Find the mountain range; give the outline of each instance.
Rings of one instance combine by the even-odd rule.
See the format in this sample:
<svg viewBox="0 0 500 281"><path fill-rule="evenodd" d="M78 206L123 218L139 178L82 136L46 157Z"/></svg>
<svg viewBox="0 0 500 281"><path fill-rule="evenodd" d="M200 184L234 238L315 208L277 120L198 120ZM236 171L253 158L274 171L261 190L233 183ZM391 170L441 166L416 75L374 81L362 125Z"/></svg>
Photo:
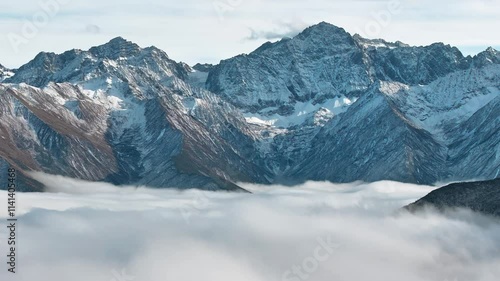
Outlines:
<svg viewBox="0 0 500 281"><path fill-rule="evenodd" d="M401 42L387 42L381 39L372 40L349 34L343 29L324 22L308 28L295 37L266 43L253 52L221 61L218 65L200 64L192 66L173 60L163 51L155 47L142 48L120 37L86 51L72 50L59 54L43 52L15 71L0 66L0 181L6 176L9 165L20 170L21 190L39 190L42 186L30 177L30 170L93 181L105 181L120 185L145 185L153 187L200 188L210 190L241 190L237 182L268 184L295 184L310 180L340 182L391 180L419 184L476 179L495 179L500 174L500 54L491 47L476 56L464 56L457 48L441 43L424 46L410 46Z"/></svg>

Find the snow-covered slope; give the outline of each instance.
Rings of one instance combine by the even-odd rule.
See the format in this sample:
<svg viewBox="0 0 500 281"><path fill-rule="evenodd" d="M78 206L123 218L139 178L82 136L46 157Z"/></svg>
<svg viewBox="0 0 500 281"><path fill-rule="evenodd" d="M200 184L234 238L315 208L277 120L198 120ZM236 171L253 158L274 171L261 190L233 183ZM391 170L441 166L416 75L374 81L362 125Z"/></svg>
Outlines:
<svg viewBox="0 0 500 281"><path fill-rule="evenodd" d="M207 81L208 89L229 99L232 103L253 113L257 112L287 116L292 113L296 104L306 102L321 103L330 98L349 96L361 91L366 90L371 82L370 78L363 65L362 54L355 41L349 34L342 29L328 24L321 24L306 30L293 39L284 39L276 43L267 43L249 55L242 55L222 62L211 71ZM272 112L264 111L271 108Z"/></svg>
<svg viewBox="0 0 500 281"><path fill-rule="evenodd" d="M286 177L300 181L305 177L315 180L327 180L337 182L350 182L360 180L366 181L391 180L404 182L427 183L432 183L446 176L444 169L435 169L445 162L445 150L439 142L428 132L415 126L403 118L385 96L385 86L381 83L374 86L343 114L329 122L315 137L312 141L313 145L306 157L298 160L296 167L286 171Z"/></svg>
<svg viewBox="0 0 500 281"><path fill-rule="evenodd" d="M383 179L431 184L437 181L477 179L490 179L498 176L500 168L500 78L498 74L500 65L492 65L479 69L461 70L438 79L426 86L411 86L396 82L379 81L374 90L366 93L343 114L326 124L313 140L314 146L308 150L308 156L286 173L288 178L295 178L299 181L306 177L316 180L328 180L338 182L348 182L357 180L374 181Z"/></svg>
<svg viewBox="0 0 500 281"><path fill-rule="evenodd" d="M419 47L353 36L341 28L325 23L321 23L305 30L296 37L265 44L250 54L224 60L218 65L199 64L191 67L173 60L164 52L154 47L142 48L120 37L86 51L73 50L60 54L42 53L7 77L0 85L0 160L0 170L12 165L24 171L34 170L91 180L109 181L118 184L141 184L159 187L170 187L238 190L234 182L275 183L294 183L309 180L325 180L337 182L391 180L430 184L438 181L472 179L489 179L497 177L500 170L500 56L492 47L474 57L465 57L455 48L441 43Z"/></svg>
<svg viewBox="0 0 500 281"><path fill-rule="evenodd" d="M210 189L236 189L234 181L249 181L264 182L266 173L251 162L253 149L252 133L246 126L244 118L233 107L214 95L204 90L191 87L188 83L188 68L169 59L165 53L153 47L145 49L118 37L107 44L85 51L73 50L60 55L42 53L22 68L0 88L3 108L0 123L3 127L2 134L8 145L4 145L0 155L10 163L28 170L38 170L91 180L105 180L120 184L142 184L151 186L188 188L195 187Z"/></svg>
<svg viewBox="0 0 500 281"><path fill-rule="evenodd" d="M442 44L435 44L425 47L411 47L402 43L389 43L382 40L369 40L356 36L352 36L344 30L326 23L321 23L307 29L293 39L284 39L275 43L267 43L249 55L242 55L222 62L211 71L207 81L207 89L228 98L232 103L253 113L273 108L274 112L287 117L296 103L305 102L319 103L335 97L346 97L358 96L365 91L377 80L395 81L411 85L426 84L457 70L469 68L470 59L462 56L458 49Z"/></svg>
<svg viewBox="0 0 500 281"><path fill-rule="evenodd" d="M500 68L496 65L489 65L482 68L472 68L455 72L450 74L427 85L409 87L405 85L392 82L383 82L387 88L387 97L393 101L400 111L417 126L425 129L444 140L448 137L453 138L454 135L447 136L447 131L470 118L475 113L484 106L500 95Z"/></svg>
<svg viewBox="0 0 500 281"><path fill-rule="evenodd" d="M490 178L500 163L498 159L474 162L471 157L466 161L450 161L454 154L454 144L460 138L467 139L457 128L499 96L500 81L498 52L491 48L475 57L464 57L458 49L441 43L420 47L413 47L400 42L392 43L381 40L369 40L356 35L352 36L342 29L326 23L321 23L307 29L294 38L265 44L254 52L223 61L210 72L206 85L208 89L220 95L241 109L247 119L261 136L259 146L268 166L279 179L294 182L309 179L345 182L359 180L373 181L385 179L433 184L437 180L477 177ZM466 151L474 146L499 152L498 139L489 139L490 134L469 136L470 144L455 151ZM494 110L487 118L494 128L500 113ZM491 145L482 147L489 140ZM478 173L477 166L483 167ZM315 119L323 122L309 121Z"/></svg>
<svg viewBox="0 0 500 281"><path fill-rule="evenodd" d="M14 75L14 74L13 70L8 69L3 66L0 63L0 82L1 82L6 79Z"/></svg>

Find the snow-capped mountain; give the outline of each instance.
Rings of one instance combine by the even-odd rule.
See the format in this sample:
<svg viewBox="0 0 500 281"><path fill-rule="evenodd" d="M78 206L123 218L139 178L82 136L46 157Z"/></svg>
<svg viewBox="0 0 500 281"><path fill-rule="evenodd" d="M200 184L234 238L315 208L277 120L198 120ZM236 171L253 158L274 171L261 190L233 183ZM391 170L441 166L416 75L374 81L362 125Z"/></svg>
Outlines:
<svg viewBox="0 0 500 281"><path fill-rule="evenodd" d="M14 75L14 71L7 68L0 64L0 82L1 82L7 78L8 78Z"/></svg>
<svg viewBox="0 0 500 281"><path fill-rule="evenodd" d="M464 57L457 48L439 43L423 47L412 47L401 42L391 43L381 40L368 40L356 35L352 36L342 29L326 23L321 23L308 29L294 38L266 44L252 53L223 61L210 72L207 82L207 89L224 97L241 109L248 122L255 125L262 136L260 142L261 152L266 158L266 166L282 179L293 182L307 179L346 182L359 180L374 181L384 179L430 184L445 179L493 178L499 171L500 143L498 135L500 112L497 108L487 109L500 99L499 56L498 52L491 48L475 57ZM481 126L470 130L483 130L484 134L472 134L459 128L470 122L470 118L481 118L481 113L486 114ZM318 119L324 122L310 122Z"/></svg>
<svg viewBox="0 0 500 281"><path fill-rule="evenodd" d="M337 182L391 180L419 183L477 178L497 178L500 167L500 54L491 48L474 57L464 57L457 48L439 43L423 47L362 38L325 22L307 29L296 37L265 44L252 53L225 60L218 65L198 64L192 67L169 58L166 53L154 47L142 48L120 37L86 51L73 50L60 54L42 53L7 77L0 85L0 159L0 170L12 165L23 171L40 171L96 181L164 187L219 189L236 190L235 182L274 183L292 183L310 180L327 180Z"/></svg>
<svg viewBox="0 0 500 281"><path fill-rule="evenodd" d="M86 51L72 50L60 55L41 53L32 61L22 67L0 87L1 111L0 136L7 143L0 148L3 159L17 167L28 170L36 170L90 180L104 180L119 184L137 184L160 187L169 186L182 188L197 187L208 189L237 189L232 181L263 181L258 179L267 174L251 161L253 136L244 119L235 108L210 92L197 88L193 88L187 83L189 66L171 61L164 52L153 47L142 49L136 45L121 38L116 38L106 44Z"/></svg>

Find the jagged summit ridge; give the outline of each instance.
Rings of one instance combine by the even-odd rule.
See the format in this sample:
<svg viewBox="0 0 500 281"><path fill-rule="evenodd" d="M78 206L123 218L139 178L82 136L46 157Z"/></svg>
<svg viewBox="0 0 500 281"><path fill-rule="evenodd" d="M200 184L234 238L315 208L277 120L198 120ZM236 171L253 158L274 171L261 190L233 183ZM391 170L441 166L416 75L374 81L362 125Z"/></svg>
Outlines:
<svg viewBox="0 0 500 281"><path fill-rule="evenodd" d="M342 29L327 23L321 23L308 29L291 39L286 39L273 43L268 42L252 53L223 61L211 71L206 84L209 90L225 96L235 104L249 109L253 114L272 106L279 108L282 116L287 116L288 107L300 102L311 100L316 103L337 96L357 96L358 92L366 91L376 80L390 80L412 85L427 84L458 69L466 69L471 65L471 59L463 56L458 49L445 44L435 44L423 47L411 47L402 43L389 43L383 40L370 40L351 35Z"/></svg>
<svg viewBox="0 0 500 281"><path fill-rule="evenodd" d="M121 37L116 37L105 44L100 46L89 49L90 53L97 57L106 58L117 60L117 59L131 57L136 56L140 53L142 49L136 44L130 41L128 41Z"/></svg>
<svg viewBox="0 0 500 281"><path fill-rule="evenodd" d="M119 37L104 44L85 51L74 49L61 54L47 53L43 52L39 54L31 61L19 68L13 77L6 80L7 83L25 83L38 87L44 87L50 82L69 82L75 84L83 84L85 81L87 85L103 84L95 80L106 80L110 81L114 79L134 82L134 73L138 70L148 75L154 72L155 79L166 80L174 76L186 80L188 72L185 66L170 59L165 52L155 47L141 48L136 44Z"/></svg>
<svg viewBox="0 0 500 281"><path fill-rule="evenodd" d="M1 82L6 79L13 76L15 72L15 70L9 69L0 64L0 82Z"/></svg>
<svg viewBox="0 0 500 281"><path fill-rule="evenodd" d="M250 140L252 136L242 118L233 107L211 93L199 88L193 88L187 81L189 69L186 65L169 59L164 52L152 47L142 49L121 39L117 39L87 51L72 50L59 55L43 53L24 66L9 80L10 84L0 85L2 103L0 123L3 138L8 139L13 147L25 142L24 151L32 151L18 160L15 156L22 148L11 149L1 148L0 154L4 161L16 166L91 180L104 180L119 184L133 184L164 187L218 189L237 190L237 186L228 180L254 181L266 174L252 163L245 161L238 146L251 146ZM112 49L118 48L119 57ZM251 173L243 173L238 170L243 169ZM23 136L14 139L15 135Z"/></svg>
<svg viewBox="0 0 500 281"><path fill-rule="evenodd" d="M366 48L396 48L407 47L411 47L411 46L400 41L394 42L389 42L383 39L367 39L358 34L354 34L353 37L358 44L359 44Z"/></svg>
<svg viewBox="0 0 500 281"><path fill-rule="evenodd" d="M307 28L296 36L294 38L304 39L309 38L316 38L316 37L325 39L325 40L337 38L338 41L345 40L350 40L350 34L342 28L331 24L326 22L322 22Z"/></svg>
<svg viewBox="0 0 500 281"><path fill-rule="evenodd" d="M252 53L224 60L218 66L197 64L193 68L169 58L166 53L154 47L143 48L120 37L86 51L71 50L61 54L42 53L0 84L0 136L8 144L0 149L0 168L9 165L85 179L109 181L118 184L134 184L168 187L238 190L234 182L275 183L289 184L311 180L341 182L390 180L429 184L437 181L495 177L500 168L499 151L500 74L498 52L492 48L473 57L464 57L457 48L440 43L417 47L398 42L365 39L330 24L320 23L294 37L263 45Z"/></svg>

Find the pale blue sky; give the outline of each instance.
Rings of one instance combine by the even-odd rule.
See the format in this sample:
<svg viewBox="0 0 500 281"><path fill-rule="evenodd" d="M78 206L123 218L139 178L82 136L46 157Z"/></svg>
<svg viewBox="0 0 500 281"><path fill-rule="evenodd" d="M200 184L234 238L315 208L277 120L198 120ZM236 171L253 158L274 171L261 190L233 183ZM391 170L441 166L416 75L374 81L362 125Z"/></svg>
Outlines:
<svg viewBox="0 0 500 281"><path fill-rule="evenodd" d="M166 51L173 59L189 63L204 62L216 63L220 60L242 53L250 52L268 40L275 40L283 35L292 36L307 26L324 21L340 26L352 33L359 33L370 38L383 38L390 41L400 40L411 45L426 45L435 42L442 42L459 47L465 54L474 54L491 46L499 49L500 0L386 0L335 0L185 0L181 1L165 0L110 0L106 1L60 0L25 0L16 2L8 1L0 2L0 64L13 68L18 67L33 58L40 51L62 52L71 48L87 49L92 46L104 43L117 36L121 36L142 46L154 45ZM39 3L56 3L68 2L57 6L54 13L46 13ZM39 22L34 32L27 28L34 20Z"/></svg>

